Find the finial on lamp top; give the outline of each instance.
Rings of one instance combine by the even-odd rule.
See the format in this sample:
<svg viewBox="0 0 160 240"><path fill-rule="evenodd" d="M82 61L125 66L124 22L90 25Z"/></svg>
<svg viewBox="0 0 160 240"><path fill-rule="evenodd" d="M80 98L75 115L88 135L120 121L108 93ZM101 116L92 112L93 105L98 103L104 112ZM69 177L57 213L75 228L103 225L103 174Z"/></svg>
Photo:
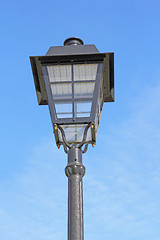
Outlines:
<svg viewBox="0 0 160 240"><path fill-rule="evenodd" d="M70 37L72 38L67 38L64 42L64 46L75 45L84 45L84 43L80 38L74 37Z"/></svg>

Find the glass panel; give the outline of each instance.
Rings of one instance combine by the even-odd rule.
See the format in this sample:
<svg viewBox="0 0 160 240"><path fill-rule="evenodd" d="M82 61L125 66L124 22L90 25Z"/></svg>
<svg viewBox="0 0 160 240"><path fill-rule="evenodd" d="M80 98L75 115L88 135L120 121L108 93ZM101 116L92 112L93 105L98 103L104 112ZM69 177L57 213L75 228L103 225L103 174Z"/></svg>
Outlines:
<svg viewBox="0 0 160 240"><path fill-rule="evenodd" d="M57 119L70 118L74 117L73 116L72 113L60 113L58 114L57 115Z"/></svg>
<svg viewBox="0 0 160 240"><path fill-rule="evenodd" d="M94 88L95 84L95 82L82 82L80 83L74 83L74 96L77 97L92 97L93 95Z"/></svg>
<svg viewBox="0 0 160 240"><path fill-rule="evenodd" d="M75 117L79 118L80 117L90 117L91 109L92 102L76 102L74 103L75 107Z"/></svg>
<svg viewBox="0 0 160 240"><path fill-rule="evenodd" d="M96 136L98 132L98 129L100 121L101 115L103 104L104 99L102 98L104 98L103 93L103 76L101 79L101 83L99 91L98 103L97 104L96 111L95 126Z"/></svg>
<svg viewBox="0 0 160 240"><path fill-rule="evenodd" d="M84 113L86 112L82 113L77 113L76 116L78 118L83 118L86 117L84 118L90 117L90 113Z"/></svg>
<svg viewBox="0 0 160 240"><path fill-rule="evenodd" d="M70 97L68 98L72 98L72 84L70 83L59 83L55 84L51 84L51 91L52 89L53 98L57 99L58 98L62 98L64 99Z"/></svg>
<svg viewBox="0 0 160 240"><path fill-rule="evenodd" d="M61 126L63 129L65 133L66 139L68 143L80 143L82 141L85 128L87 125L88 124L84 124L80 125L61 125ZM86 142L91 141L91 129L89 128L88 130ZM58 130L60 142L62 142L62 137L60 131Z"/></svg>
<svg viewBox="0 0 160 240"><path fill-rule="evenodd" d="M93 103L89 102L79 102L81 103L76 103L77 107L77 112L90 112L91 110L91 104Z"/></svg>
<svg viewBox="0 0 160 240"><path fill-rule="evenodd" d="M71 118L73 117L72 112L72 104L70 103L59 103L55 104L55 105L57 116L57 118Z"/></svg>
<svg viewBox="0 0 160 240"><path fill-rule="evenodd" d="M74 65L74 81L85 80L83 81L90 80L95 80L96 78L98 64L80 64L78 65Z"/></svg>
<svg viewBox="0 0 160 240"><path fill-rule="evenodd" d="M48 73L50 82L68 81L71 81L71 65L62 65L56 66L56 65L54 66L47 66Z"/></svg>

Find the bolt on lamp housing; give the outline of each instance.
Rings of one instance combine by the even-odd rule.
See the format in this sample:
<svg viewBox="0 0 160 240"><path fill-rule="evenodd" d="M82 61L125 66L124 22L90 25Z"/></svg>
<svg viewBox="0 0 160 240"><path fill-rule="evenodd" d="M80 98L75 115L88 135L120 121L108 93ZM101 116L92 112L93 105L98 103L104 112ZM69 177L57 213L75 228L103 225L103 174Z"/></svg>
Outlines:
<svg viewBox="0 0 160 240"><path fill-rule="evenodd" d="M76 38L69 38L64 42L65 46L50 47L46 55L44 56L34 56L30 57L35 86L39 105L48 105L54 130L57 146L63 144L62 134L57 126L62 128L65 134L67 144L78 144L82 142L84 130L89 123L90 125L85 142L95 144L102 110L103 102L114 102L114 53L100 53L94 45L83 45L83 40Z"/></svg>

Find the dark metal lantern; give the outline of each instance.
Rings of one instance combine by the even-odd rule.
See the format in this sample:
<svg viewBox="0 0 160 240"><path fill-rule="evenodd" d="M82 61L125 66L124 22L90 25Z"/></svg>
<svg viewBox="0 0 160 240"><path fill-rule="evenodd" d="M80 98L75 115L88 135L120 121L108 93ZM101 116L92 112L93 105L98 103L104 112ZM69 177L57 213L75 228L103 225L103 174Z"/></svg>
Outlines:
<svg viewBox="0 0 160 240"><path fill-rule="evenodd" d="M74 145L79 144L83 141L84 133L86 126L88 131L86 135L85 143L90 143L95 144L103 105L103 102L114 102L114 53L100 53L94 45L83 45L83 41L78 38L70 38L64 41L65 46L50 47L50 48L45 56L34 56L30 57L32 69L39 106L48 104L55 135L57 147L63 144L63 137L61 133L64 132L66 143Z"/></svg>

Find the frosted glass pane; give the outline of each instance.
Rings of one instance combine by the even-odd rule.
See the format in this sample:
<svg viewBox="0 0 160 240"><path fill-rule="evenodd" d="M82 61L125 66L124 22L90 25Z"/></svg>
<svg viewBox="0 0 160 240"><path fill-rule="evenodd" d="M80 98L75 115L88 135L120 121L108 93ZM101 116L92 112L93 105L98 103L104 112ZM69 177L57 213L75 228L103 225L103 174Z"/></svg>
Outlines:
<svg viewBox="0 0 160 240"><path fill-rule="evenodd" d="M50 82L68 81L71 81L72 77L71 79L71 65L61 65L59 66L47 66L48 73Z"/></svg>
<svg viewBox="0 0 160 240"><path fill-rule="evenodd" d="M74 65L74 81L83 80L95 80L96 78L97 71L98 65L99 64L80 64L78 65Z"/></svg>
<svg viewBox="0 0 160 240"><path fill-rule="evenodd" d="M70 83L65 83L59 84L60 83L56 84L51 84L51 88L53 96L53 98L59 97L63 97L64 98L68 96L70 96L71 98L72 94L72 84Z"/></svg>
<svg viewBox="0 0 160 240"><path fill-rule="evenodd" d="M79 83L74 83L74 95L76 96L80 96L84 97L82 96L88 97L92 97L94 89L95 83L96 82L83 82Z"/></svg>

